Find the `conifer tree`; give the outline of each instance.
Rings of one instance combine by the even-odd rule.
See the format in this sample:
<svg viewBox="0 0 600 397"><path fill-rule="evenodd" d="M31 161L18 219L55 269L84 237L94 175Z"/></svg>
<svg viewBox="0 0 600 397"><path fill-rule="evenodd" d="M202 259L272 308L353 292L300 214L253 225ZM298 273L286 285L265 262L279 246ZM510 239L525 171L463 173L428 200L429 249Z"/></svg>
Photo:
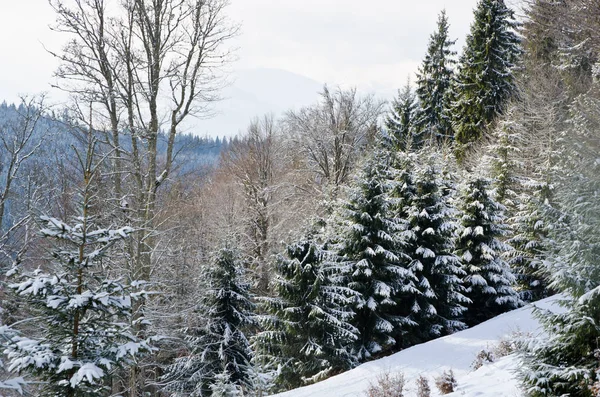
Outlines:
<svg viewBox="0 0 600 397"><path fill-rule="evenodd" d="M285 254L278 257L276 271L275 285L276 297L261 298L267 313L259 317L264 328L255 338L255 345L261 358L270 361L271 366L279 366L279 374L276 381L278 387L285 390L317 381L331 373L352 368L357 363L355 357L351 355L351 345L358 337L358 331L350 322L354 314L348 307L352 301L353 292L346 287L337 286L331 278L336 276L336 263L328 259L330 255L311 232L305 239L289 245Z"/></svg>
<svg viewBox="0 0 600 397"><path fill-rule="evenodd" d="M517 175L522 166L519 160L519 156L521 151L519 147L523 145L523 142L520 131L520 125L515 120L518 116L512 112L512 109L508 109L506 114L500 122L494 138L495 142L490 148L490 171L493 181L493 186L496 193L496 200L503 205L509 210L514 210L518 202L517 191L520 186L520 181Z"/></svg>
<svg viewBox="0 0 600 397"><path fill-rule="evenodd" d="M518 307L520 303L517 295L512 286L515 280L510 268L503 258L503 254L511 248L500 240L506 232L503 214L503 206L496 202L490 194L489 189L490 182L485 178L471 176L462 187L459 200L460 220L460 225L456 242L456 251L463 263L463 268L467 274L464 280L467 291L467 296L471 301L464 319L469 326L476 325L501 313Z"/></svg>
<svg viewBox="0 0 600 397"><path fill-rule="evenodd" d="M552 222L548 226L546 261L553 280L549 287L562 292L564 310L556 314L539 311L539 316L548 338L528 340L523 353L525 367L522 375L530 395L537 397L563 395L592 397L598 394L600 352L597 345L600 335L600 267L597 262L600 251L600 203L598 196L600 185L598 154L599 146L597 128L599 119L600 91L596 84L585 94L577 98L571 105L569 127L561 140L560 172L553 195L553 206L544 212L554 212L544 218Z"/></svg>
<svg viewBox="0 0 600 397"><path fill-rule="evenodd" d="M397 250L399 246L398 233L400 226L392 214L390 194L393 184L393 175L390 165L393 158L388 151L380 148L365 165L349 195L341 214L343 229L339 231L341 238L339 251L343 259L343 266L347 266L348 286L359 294L353 306L356 315L353 322L360 332L360 338L355 345L354 353L358 359L362 361L392 348L396 344L395 335L403 320L396 313L396 296L402 287L406 278L410 278L410 273L404 265L408 259Z"/></svg>
<svg viewBox="0 0 600 397"><path fill-rule="evenodd" d="M395 195L408 198L399 201L397 216L407 222L401 234L403 243L402 251L411 259L408 265L411 277L410 281L404 282L397 300L400 308L399 314L410 320L414 327L408 329L401 337L404 348L442 335L452 333L465 327L460 318L469 300L463 295L464 290L461 279L464 275L458 259L453 253L453 233L455 226L450 219L452 211L447 202L448 197L444 195L440 169L436 165L426 160L424 165L419 166L414 174L404 176L400 184L401 190ZM414 167L414 162L406 161L403 168Z"/></svg>
<svg viewBox="0 0 600 397"><path fill-rule="evenodd" d="M597 129L600 118L598 111L600 104L600 84L596 83L589 92L577 98L571 106L571 115L568 128L561 143L560 167L555 167L559 173L552 203L557 214L546 214L546 218L552 221L548 244L553 249L547 259L552 275L551 287L575 296L579 296L597 287L600 283L600 268L597 261L600 250L600 201L597 196L600 191L600 163L597 156L600 146Z"/></svg>
<svg viewBox="0 0 600 397"><path fill-rule="evenodd" d="M592 392L592 388L600 379L598 371L600 354L597 342L600 337L600 290L596 288L577 299L570 297L561 302L568 310L557 313L540 310L536 312L544 328L549 335L545 338L532 338L522 341L523 347L520 353L523 366L519 373L521 379L528 396L535 397L569 396L586 397L593 397L599 394Z"/></svg>
<svg viewBox="0 0 600 397"><path fill-rule="evenodd" d="M0 355L0 374L3 376L0 379L0 393L4 391L13 391L22 395L25 388L26 388L27 384L24 378L19 376L15 376L12 374L8 373L2 358ZM4 346L9 341L16 336L16 332L8 327L3 325L0 319L0 346ZM0 315L3 315L3 310L0 306Z"/></svg>
<svg viewBox="0 0 600 397"><path fill-rule="evenodd" d="M142 353L152 350L152 338L138 339L132 331L132 302L146 295L137 289L146 285L140 281L124 282L106 275L106 267L112 260L116 260L114 246L128 237L134 230L129 227L114 229L97 227L93 215L100 204L94 194L101 162L96 162L95 150L97 141L90 137L86 154L76 153L83 175L83 182L79 191L80 199L80 212L72 225L48 216L41 217L43 228L39 231L42 237L55 242L52 258L47 265L30 272L17 267L8 272L13 282L9 286L35 315L36 332L29 328L12 336L5 346L9 361L9 370L29 374L44 381L40 396L90 397L107 395L110 391L110 380L116 371L133 363Z"/></svg>
<svg viewBox="0 0 600 397"><path fill-rule="evenodd" d="M547 206L546 201L549 194L550 187L546 184L529 180L525 185L527 189L521 196L514 215L509 220L511 227L511 237L506 241L513 249L509 254L508 263L516 278L516 289L521 300L531 302L547 297L552 293L548 286L550 278L547 267L544 263L548 252L547 242L548 238L548 218L545 213Z"/></svg>
<svg viewBox="0 0 600 397"><path fill-rule="evenodd" d="M451 124L450 103L453 74L454 57L457 53L450 48L455 44L455 40L449 40L449 23L444 9L439 16L437 24L437 30L430 37L427 52L417 74L416 91L419 102L419 107L417 111L415 124L420 132L422 141L442 142L452 140L454 136Z"/></svg>
<svg viewBox="0 0 600 397"><path fill-rule="evenodd" d="M206 291L202 291L199 304L194 314L199 316L200 326L183 330L189 354L179 358L169 367L165 378L168 382L167 390L174 396L208 396L214 388L240 391L248 388L252 374L250 364L252 353L246 333L255 323L253 316L254 304L250 301L249 286L243 279L242 266L235 250L223 248L215 253L205 276Z"/></svg>
<svg viewBox="0 0 600 397"><path fill-rule="evenodd" d="M390 113L386 119L386 127L389 138L393 147L397 150L404 150L419 146L421 139L416 133L415 123L416 109L417 109L416 96L412 89L409 78L402 90L398 90L398 96L394 99Z"/></svg>
<svg viewBox="0 0 600 397"><path fill-rule="evenodd" d="M489 125L504 109L507 100L514 91L513 72L520 53L519 39L515 31L517 26L512 11L508 8L503 0L479 0L474 13L474 20L459 62L456 86L456 99L452 107L457 157L462 160L470 146L482 137Z"/></svg>

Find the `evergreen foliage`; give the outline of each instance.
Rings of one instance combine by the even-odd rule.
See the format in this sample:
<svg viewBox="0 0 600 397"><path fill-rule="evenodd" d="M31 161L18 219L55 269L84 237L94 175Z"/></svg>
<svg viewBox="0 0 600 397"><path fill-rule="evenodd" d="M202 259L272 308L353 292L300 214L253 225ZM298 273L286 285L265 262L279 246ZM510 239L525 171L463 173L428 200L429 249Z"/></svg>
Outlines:
<svg viewBox="0 0 600 397"><path fill-rule="evenodd" d="M509 219L511 226L511 236L506 242L514 249L510 252L508 263L516 278L516 289L521 300L531 302L550 296L551 291L548 287L550 277L545 262L548 251L547 245L548 227L548 220L545 211L549 188L546 184L530 181L525 185L529 188L526 193L522 194L514 216Z"/></svg>
<svg viewBox="0 0 600 397"><path fill-rule="evenodd" d="M491 195L489 189L490 184L489 180L479 177L470 177L461 189L459 201L460 219L460 226L457 234L456 247L456 253L461 258L466 275L464 280L467 291L467 296L472 301L464 318L466 323L470 326L475 325L504 312L518 307L520 303L517 295L512 286L514 282L514 276L503 257L504 253L511 248L500 240L506 233L503 214L503 206L496 202Z"/></svg>
<svg viewBox="0 0 600 397"><path fill-rule="evenodd" d="M454 124L457 157L462 160L470 147L483 136L489 124L493 122L497 115L503 112L507 100L514 91L514 68L520 54L519 39L515 31L517 27L512 11L508 8L503 0L479 0L474 13L474 20L459 62L456 87L456 99L453 105Z"/></svg>
<svg viewBox="0 0 600 397"><path fill-rule="evenodd" d="M397 217L406 220L406 226L401 233L404 244L402 250L410 259L407 268L410 272L400 289L401 293L397 298L400 314L408 319L412 327L401 335L402 347L407 347L442 335L451 333L464 328L464 324L459 320L469 300L463 294L462 279L464 272L457 257L453 253L453 233L456 225L451 221L452 210L448 204L448 197L444 193L444 185L441 171L435 163L427 161L418 167L413 176L408 173L416 164L408 159L404 159L399 187L395 194L400 198Z"/></svg>
<svg viewBox="0 0 600 397"><path fill-rule="evenodd" d="M264 329L256 335L254 342L261 360L269 362L271 366L278 367L277 386L281 389L289 389L317 381L331 373L349 369L357 364L356 359L350 352L351 345L358 337L358 331L350 322L354 314L351 310L347 309L352 301L353 293L348 288L336 285L332 277L336 276L337 264L327 259L331 254L326 251L326 246L321 245L310 232L305 239L288 246L285 254L278 257L276 270L277 274L274 282L277 295L273 297L265 297L261 299L267 314L260 316L261 323Z"/></svg>
<svg viewBox="0 0 600 397"><path fill-rule="evenodd" d="M599 380L597 372L600 352L597 342L600 337L600 292L597 287L578 299L570 299L563 301L563 305L568 307L567 311L560 313L538 311L538 316L548 334L548 339L532 338L523 342L521 357L523 364L523 368L520 372L520 376L524 383L528 395L532 397L557 396L590 397L597 396L592 391L592 385Z"/></svg>
<svg viewBox="0 0 600 397"><path fill-rule="evenodd" d="M518 173L523 167L522 163L518 160L523 142L520 131L520 126L514 120L511 107L506 112L505 117L501 120L495 133L495 143L490 146L490 162L491 168L490 173L493 180L493 185L496 195L496 200L507 208L509 211L514 209L518 202L518 195L517 191L521 183Z"/></svg>
<svg viewBox="0 0 600 397"><path fill-rule="evenodd" d="M9 370L28 374L44 381L40 396L94 397L107 395L112 377L119 369L132 365L144 353L152 350L153 337L139 338L133 331L134 322L147 322L142 316L133 316L132 305L146 297L144 281L135 280L125 283L118 278L108 277L106 269L117 260L117 250L112 247L129 237L134 230L128 226L116 229L98 227L93 213L99 210L100 202L96 194L102 159L98 162L95 154L98 142L89 132L86 153L74 150L83 179L79 189L79 210L72 226L48 215L40 218L43 226L39 233L44 238L55 243L50 261L33 271L26 271L20 262L7 273L13 282L9 286L21 299L31 317L21 322L19 333L13 334L5 344L5 351L9 360ZM29 321L35 321L36 329L27 326Z"/></svg>
<svg viewBox="0 0 600 397"><path fill-rule="evenodd" d="M393 348L398 327L402 325L403 319L396 314L396 295L403 288L404 282L412 277L405 264L409 259L398 250L400 242L398 233L402 226L392 215L390 193L393 187L394 176L390 165L394 157L386 150L380 150L366 162L362 171L357 177L355 186L351 189L347 202L343 205L340 224L344 226L340 232L341 238L339 251L348 275L348 286L357 292L358 296L352 307L356 314L353 323L360 332L360 338L355 345L354 353L359 360L363 361Z"/></svg>
<svg viewBox="0 0 600 397"><path fill-rule="evenodd" d="M560 166L557 171L557 185L554 199L557 203L554 207L555 213L549 218L553 227L549 235L550 243L553 248L552 257L549 261L552 274L551 286L574 296L578 296L600 285L600 268L597 263L597 259L600 254L600 215L600 201L597 196L600 190L599 163L597 155L599 146L597 127L600 122L600 114L598 110L600 105L600 85L596 85L589 92L575 99L571 107L571 116L568 129L563 133Z"/></svg>
<svg viewBox="0 0 600 397"><path fill-rule="evenodd" d="M0 373L2 377L0 380L0 393L2 393L2 390L7 391L14 391L22 395L27 383L24 378L15 376L12 374L7 373L5 365L1 356L0 358ZM2 346L16 336L16 332L8 327L4 326L0 320L0 346ZM4 310L0 306L0 315L2 315Z"/></svg>
<svg viewBox="0 0 600 397"><path fill-rule="evenodd" d="M416 96L412 88L409 79L403 89L398 91L398 96L393 100L392 107L385 123L391 146L398 150L406 150L420 145L421 139L416 132L416 113L417 107Z"/></svg>
<svg viewBox="0 0 600 397"><path fill-rule="evenodd" d="M252 353L246 332L256 324L253 317L254 305L250 300L249 285L244 282L241 263L235 250L223 248L215 253L206 275L207 290L203 292L195 313L199 318L200 326L183 329L189 354L177 359L168 369L165 378L170 381L167 390L174 396L204 396L221 392L226 389L236 390L247 389L252 375L250 364Z"/></svg>
<svg viewBox="0 0 600 397"><path fill-rule="evenodd" d="M47 272L41 269L30 272L11 271L11 277L19 279L8 286L23 298L35 314L40 333L36 336L27 337L19 335L14 335L6 345L6 351L10 362L9 369L37 376L46 382L42 396L105 396L108 390L107 381L117 369L132 363L142 352L151 350L150 340L139 340L131 331L132 316L131 311L132 300L139 296L135 289L139 283L123 284L119 279L106 279L101 271L104 257L108 257L112 246L127 237L133 230L128 227L117 229L96 229L85 212L73 227L52 217L41 217L45 227L40 232L45 238L59 240L59 245L53 253L53 260Z"/></svg>
<svg viewBox="0 0 600 397"><path fill-rule="evenodd" d="M445 10L438 15L437 30L430 37L426 54L417 74L416 89L419 105L415 122L420 133L420 140L440 143L452 140L454 136L451 123L450 106L450 100L453 95L449 92L452 88L456 52L450 49L457 41L449 39L449 25Z"/></svg>
<svg viewBox="0 0 600 397"><path fill-rule="evenodd" d="M597 195L600 188L597 127L600 120L598 109L600 95L597 86L593 86L587 93L576 98L571 107L569 125L560 142L562 148L557 180L553 198L555 203L544 214L548 223L546 260L552 280L550 287L563 293L565 310L560 313L538 312L548 338L532 339L525 344L522 354L524 365L522 377L531 396L552 396L556 395L591 396L597 395L599 359L598 342L600 335L599 287L600 283L600 268L597 263L600 252L600 203Z"/></svg>

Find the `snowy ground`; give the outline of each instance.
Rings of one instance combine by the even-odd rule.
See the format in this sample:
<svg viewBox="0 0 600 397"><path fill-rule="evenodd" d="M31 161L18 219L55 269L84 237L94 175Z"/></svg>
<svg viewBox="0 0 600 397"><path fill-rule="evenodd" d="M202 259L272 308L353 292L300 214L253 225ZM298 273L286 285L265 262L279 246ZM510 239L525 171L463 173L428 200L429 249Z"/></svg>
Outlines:
<svg viewBox="0 0 600 397"><path fill-rule="evenodd" d="M519 364L514 356L507 356L491 364L485 365L474 372L471 366L478 352L486 348L496 345L498 341L516 332L527 333L539 333L539 324L532 316L532 306L527 306L500 316L467 330L404 350L388 357L364 364L352 370L316 384L276 395L282 397L327 397L366 396L365 391L371 383L376 383L378 375L388 371L392 374L402 371L407 381L405 397L416 396L416 380L420 374L428 379L432 390L432 396L439 396L438 391L434 385L434 378L447 369L452 369L458 381L458 390L445 396L449 397L468 396L505 397L522 396L513 372ZM535 303L543 308L555 307L556 298L549 298Z"/></svg>

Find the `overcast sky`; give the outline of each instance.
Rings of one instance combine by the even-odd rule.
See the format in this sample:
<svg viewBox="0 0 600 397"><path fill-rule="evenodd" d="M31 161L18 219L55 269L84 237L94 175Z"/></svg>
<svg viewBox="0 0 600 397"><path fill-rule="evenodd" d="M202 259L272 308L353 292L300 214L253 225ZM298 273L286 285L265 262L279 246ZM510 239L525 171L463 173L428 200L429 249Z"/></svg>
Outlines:
<svg viewBox="0 0 600 397"><path fill-rule="evenodd" d="M394 86L403 85L408 74L414 72L423 57L429 36L435 30L438 13L446 7L451 26L451 36L459 39L459 49L469 28L476 0L302 0L232 0L231 11L233 17L243 21L243 32L240 38L240 65L259 67L275 67L295 72L319 81L342 83L367 87Z"/></svg>
<svg viewBox="0 0 600 397"><path fill-rule="evenodd" d="M216 118L199 122L193 126L194 133L216 135L233 135L243 130L252 117L272 112L276 114L284 110L313 103L322 84L356 86L362 92L371 92L385 99L391 99L409 76L414 82L414 74L424 55L430 34L435 30L439 12L445 8L449 19L451 37L458 40L455 49L460 53L471 24L476 0L232 0L228 10L231 19L241 24L241 32L232 44L239 49L233 69L240 71L233 74L234 85L225 91L226 100L216 105ZM56 61L43 47L59 52L64 43L65 35L50 31L49 26L56 20L47 0L3 0L0 13L0 101L16 102L19 94L50 93L50 102L60 105L67 97L51 87L53 71L59 66ZM279 69L290 73L269 71L264 69Z"/></svg>
<svg viewBox="0 0 600 397"><path fill-rule="evenodd" d="M428 37L433 30L440 10L446 8L451 24L451 35L458 39L461 47L470 24L476 0L276 0L232 0L229 9L232 19L242 23L242 33L237 39L239 61L234 65L238 68L280 68L323 82L357 85L362 88L402 85L408 73L413 73L423 56ZM48 27L54 20L54 16L46 0L3 1L0 17L0 97L13 101L18 93L34 93L50 90L51 75L57 64L43 48L60 49L64 36L51 32Z"/></svg>

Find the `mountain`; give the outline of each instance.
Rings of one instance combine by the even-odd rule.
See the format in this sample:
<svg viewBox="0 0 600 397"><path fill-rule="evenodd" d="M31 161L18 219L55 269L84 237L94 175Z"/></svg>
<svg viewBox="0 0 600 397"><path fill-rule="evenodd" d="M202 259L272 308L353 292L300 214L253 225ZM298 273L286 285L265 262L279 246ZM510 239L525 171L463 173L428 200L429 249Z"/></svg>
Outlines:
<svg viewBox="0 0 600 397"><path fill-rule="evenodd" d="M457 379L457 389L445 397L483 396L490 397L514 397L522 395L514 373L519 364L514 354L502 358L490 364L485 365L474 371L472 365L478 353L484 349L490 349L501 340L509 340L514 333L540 333L539 324L532 314L533 305L524 307L501 315L474 327L457 333L406 349L393 355L363 364L349 371L315 384L275 395L281 397L364 397L370 384L376 384L378 377L387 372L393 375L402 371L406 380L405 397L416 396L416 379L421 375L428 379L433 396L439 396L434 379L446 370L452 369ZM535 306L556 310L557 297L552 297L535 303Z"/></svg>

